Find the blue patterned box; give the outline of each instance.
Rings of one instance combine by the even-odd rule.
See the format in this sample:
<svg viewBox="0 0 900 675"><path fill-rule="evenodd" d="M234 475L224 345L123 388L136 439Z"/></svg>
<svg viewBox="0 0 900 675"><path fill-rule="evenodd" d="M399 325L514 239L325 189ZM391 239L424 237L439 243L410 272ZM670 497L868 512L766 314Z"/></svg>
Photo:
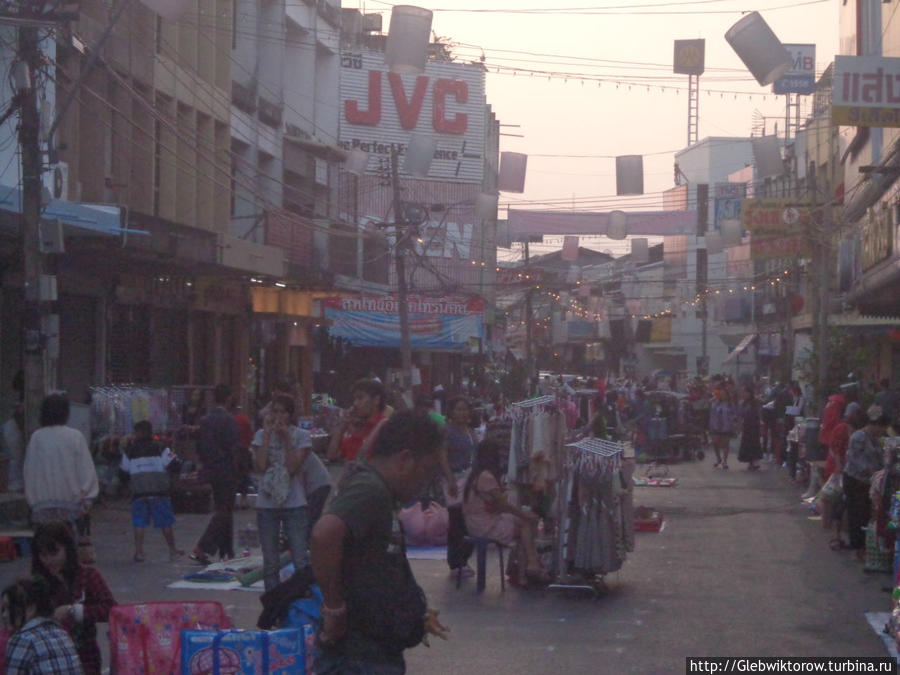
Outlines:
<svg viewBox="0 0 900 675"><path fill-rule="evenodd" d="M226 630L217 632L207 631L183 630L181 634L181 675L296 675L305 673L306 667L304 631L296 629L284 629L275 631L254 631Z"/></svg>

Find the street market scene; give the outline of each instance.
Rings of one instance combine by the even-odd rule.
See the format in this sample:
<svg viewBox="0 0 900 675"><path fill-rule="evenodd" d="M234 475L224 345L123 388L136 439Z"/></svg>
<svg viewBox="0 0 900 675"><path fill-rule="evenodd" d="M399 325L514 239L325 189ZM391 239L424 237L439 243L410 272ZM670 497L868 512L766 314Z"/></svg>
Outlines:
<svg viewBox="0 0 900 675"><path fill-rule="evenodd" d="M570 7L533 0L424 0L415 5L369 0L54 0L0 6L0 315L0 672L18 675L399 675L410 673L898 672L900 652L900 23L897 0L667 0Z"/></svg>

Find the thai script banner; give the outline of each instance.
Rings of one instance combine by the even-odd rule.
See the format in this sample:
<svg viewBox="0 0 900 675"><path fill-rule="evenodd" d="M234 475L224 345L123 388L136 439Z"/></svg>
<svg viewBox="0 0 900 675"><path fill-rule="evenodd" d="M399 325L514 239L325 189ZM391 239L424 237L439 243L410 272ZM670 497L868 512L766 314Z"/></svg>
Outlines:
<svg viewBox="0 0 900 675"><path fill-rule="evenodd" d="M743 227L755 236L781 236L801 232L805 232L809 225L822 222L822 209L816 209L807 204L799 203L795 200L773 199L747 199L743 201L740 213Z"/></svg>
<svg viewBox="0 0 900 675"><path fill-rule="evenodd" d="M835 69L832 99L832 120L836 123L842 125L886 127L900 127L900 58L888 58L877 56L851 56L837 55L835 59Z"/></svg>
<svg viewBox="0 0 900 675"><path fill-rule="evenodd" d="M775 259L805 257L809 255L809 238L802 234L779 237L761 237L751 236L751 259L756 260Z"/></svg>
<svg viewBox="0 0 900 675"><path fill-rule="evenodd" d="M608 212L589 212L534 210L525 210L509 208L508 213L509 230L512 238L516 240L525 235L602 235L607 234L610 216ZM651 211L649 212L625 212L625 218L628 235L651 235L666 236L695 234L697 230L697 211Z"/></svg>
<svg viewBox="0 0 900 675"><path fill-rule="evenodd" d="M443 349L462 350L468 348L470 340L483 338L483 323L484 301L480 297L448 296L434 298L423 296L411 296L406 300L409 313L410 343L412 349ZM399 315L399 299L395 296L355 296L322 300L325 317L330 323L329 332L332 337L340 337L354 346L400 347L401 341Z"/></svg>

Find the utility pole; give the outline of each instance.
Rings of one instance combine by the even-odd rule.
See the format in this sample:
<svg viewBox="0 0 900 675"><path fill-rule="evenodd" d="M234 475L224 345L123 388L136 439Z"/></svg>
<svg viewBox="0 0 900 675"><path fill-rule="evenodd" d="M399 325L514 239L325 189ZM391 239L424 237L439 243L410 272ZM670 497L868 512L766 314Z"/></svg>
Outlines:
<svg viewBox="0 0 900 675"><path fill-rule="evenodd" d="M708 316L707 299L708 277L708 254L705 242L702 249L699 245L699 239L706 236L708 220L709 184L697 184L697 231L698 245L696 249L696 289L700 299L701 337L701 355L697 370L699 375L703 376L707 375L709 370L708 347Z"/></svg>
<svg viewBox="0 0 900 675"><path fill-rule="evenodd" d="M26 439L39 425L39 412L46 390L46 355L42 324L47 306L42 302L40 289L44 262L40 247L39 229L42 206L42 167L39 132L40 128L35 75L40 61L38 27L22 25L19 29L19 58L26 68L28 75L27 82L20 82L21 87L17 94L20 119L19 130L22 170L22 226L25 294L25 309L23 321L24 338L25 422Z"/></svg>
<svg viewBox="0 0 900 675"><path fill-rule="evenodd" d="M408 239L408 233L405 221L399 181L398 158L396 147L392 147L391 154L391 179L393 194L394 228L395 234L395 268L397 276L398 302L398 309L401 337L401 389L404 396L410 398L411 376L412 367L408 310L408 294L405 263L405 256Z"/></svg>
<svg viewBox="0 0 900 675"><path fill-rule="evenodd" d="M531 395L532 382L535 372L534 368L533 347L533 328L532 324L533 316L531 279L529 282L525 297L526 348L526 392ZM528 271L530 258L529 243L526 239L524 243L524 258L526 273L526 277L530 275Z"/></svg>
<svg viewBox="0 0 900 675"><path fill-rule="evenodd" d="M830 200L825 205L823 227L819 234L818 256L819 268L818 310L817 314L819 339L816 347L818 351L817 367L817 398L823 407L830 393L826 387L828 372L829 351L828 347L829 299L829 267L830 249L828 237L832 216L832 208Z"/></svg>

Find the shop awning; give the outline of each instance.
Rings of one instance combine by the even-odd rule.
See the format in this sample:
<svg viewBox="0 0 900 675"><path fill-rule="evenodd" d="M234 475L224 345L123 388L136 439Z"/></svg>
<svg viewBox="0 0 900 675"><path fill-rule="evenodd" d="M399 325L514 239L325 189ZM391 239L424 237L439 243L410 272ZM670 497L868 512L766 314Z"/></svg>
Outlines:
<svg viewBox="0 0 900 675"><path fill-rule="evenodd" d="M43 211L42 219L46 221L60 220L72 234L118 235L123 234L150 234L144 230L130 229L122 226L123 211L121 207L110 205L79 203L60 200L52 200ZM0 210L20 215L22 211L22 189L0 185Z"/></svg>
<svg viewBox="0 0 900 675"><path fill-rule="evenodd" d="M723 361L723 365L732 361L735 359L748 348L756 337L756 333L744 336L740 342L727 356Z"/></svg>

